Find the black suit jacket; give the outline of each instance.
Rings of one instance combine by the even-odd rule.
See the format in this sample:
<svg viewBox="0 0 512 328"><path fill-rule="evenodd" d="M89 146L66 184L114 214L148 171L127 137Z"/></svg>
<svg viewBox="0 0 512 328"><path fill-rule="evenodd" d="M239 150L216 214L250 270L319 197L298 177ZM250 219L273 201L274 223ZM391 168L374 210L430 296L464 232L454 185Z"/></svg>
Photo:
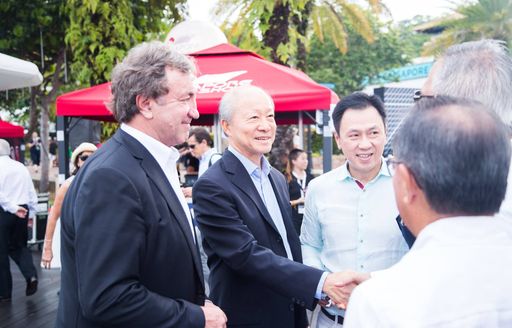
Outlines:
<svg viewBox="0 0 512 328"><path fill-rule="evenodd" d="M114 136L92 156L80 170L66 194L62 211L62 273L60 299L57 321L57 327L204 327L204 316L199 306L205 304L204 283L197 248L183 209L158 163L138 141L120 129Z"/></svg>
<svg viewBox="0 0 512 328"><path fill-rule="evenodd" d="M196 183L193 190L194 212L204 239L203 245L208 258L208 264L210 268L210 298L226 313L229 327L243 326L273 328L307 327L304 307L311 309L316 305L315 293L322 271L297 263L302 261L300 243L291 220L291 210L286 182L283 175L274 169L271 170L270 179L280 207L286 229L288 240L295 261L288 260L282 239L252 181L242 163L230 152L226 151L221 159L211 166Z"/></svg>

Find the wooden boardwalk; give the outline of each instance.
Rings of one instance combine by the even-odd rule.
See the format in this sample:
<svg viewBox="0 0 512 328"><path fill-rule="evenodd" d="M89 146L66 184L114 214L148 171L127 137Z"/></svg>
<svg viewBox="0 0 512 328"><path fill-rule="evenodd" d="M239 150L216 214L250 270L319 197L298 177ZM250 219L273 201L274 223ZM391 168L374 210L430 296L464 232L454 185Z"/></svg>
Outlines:
<svg viewBox="0 0 512 328"><path fill-rule="evenodd" d="M12 301L9 303L0 303L0 328L54 328L59 298L57 293L60 289L60 270L41 270L39 265L41 256L41 252L33 249L33 260L38 270L38 276L39 284L37 293L31 296L25 296L26 283L24 278L15 263L11 261L11 270L13 277L13 286Z"/></svg>

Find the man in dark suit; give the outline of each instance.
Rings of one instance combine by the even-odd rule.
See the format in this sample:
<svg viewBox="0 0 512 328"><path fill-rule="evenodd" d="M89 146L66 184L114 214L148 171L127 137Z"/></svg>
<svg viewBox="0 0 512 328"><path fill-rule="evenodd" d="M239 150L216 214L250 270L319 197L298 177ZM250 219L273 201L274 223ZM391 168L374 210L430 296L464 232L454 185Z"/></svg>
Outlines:
<svg viewBox="0 0 512 328"><path fill-rule="evenodd" d="M194 209L204 240L203 246L209 258L211 298L227 313L229 327L244 326L270 328L307 327L305 308L313 309L324 293L337 303L343 298L333 286L340 275L324 273L320 270L300 264L302 260L299 240L292 223L287 184L283 175L271 167L263 155L269 152L275 137L274 105L271 98L262 89L248 85L228 92L221 101L219 112L223 129L229 140L229 147L221 159L211 166L196 183L193 189Z"/></svg>
<svg viewBox="0 0 512 328"><path fill-rule="evenodd" d="M198 117L195 99L194 66L186 57L171 50L162 42L152 42L139 45L130 51L125 59L115 67L112 76L112 99L111 108L117 120L122 122L120 130L86 162L68 190L62 210L62 283L57 321L58 327L225 327L226 318L223 312L209 301L205 303L204 284L197 246L187 205L180 189L176 168L179 153L173 146L187 140L191 120Z"/></svg>

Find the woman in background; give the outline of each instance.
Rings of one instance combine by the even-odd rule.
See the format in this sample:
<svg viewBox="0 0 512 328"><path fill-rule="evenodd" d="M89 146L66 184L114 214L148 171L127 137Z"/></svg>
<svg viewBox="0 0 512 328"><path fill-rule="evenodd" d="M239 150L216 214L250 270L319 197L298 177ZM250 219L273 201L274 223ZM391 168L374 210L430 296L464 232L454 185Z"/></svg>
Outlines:
<svg viewBox="0 0 512 328"><path fill-rule="evenodd" d="M71 162L74 167L72 174L61 186L56 193L54 203L49 214L46 228L43 252L41 262L44 268L49 269L51 268L51 264L53 257L52 244L57 222L60 216L62 204L66 193L69 187L81 166L82 166L89 156L90 156L98 149L93 143L84 142L77 147L73 152L71 156Z"/></svg>
<svg viewBox="0 0 512 328"><path fill-rule="evenodd" d="M293 224L299 236L300 234L304 211L304 203L307 186L314 177L306 171L308 164L307 154L304 150L298 149L294 149L289 153L286 174L289 188L290 202L292 209L292 214Z"/></svg>

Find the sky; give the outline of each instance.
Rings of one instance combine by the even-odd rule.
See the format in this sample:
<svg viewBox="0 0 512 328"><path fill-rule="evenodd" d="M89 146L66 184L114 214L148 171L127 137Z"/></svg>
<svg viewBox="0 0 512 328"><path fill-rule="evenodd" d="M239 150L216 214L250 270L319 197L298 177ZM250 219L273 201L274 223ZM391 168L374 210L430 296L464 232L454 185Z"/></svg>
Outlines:
<svg viewBox="0 0 512 328"><path fill-rule="evenodd" d="M412 18L417 15L422 15L436 17L450 12L450 9L454 7L454 3L462 3L462 0L383 0L385 5L389 8L394 20L399 21ZM211 21L210 14L212 8L216 2L215 0L188 0L192 20L193 19Z"/></svg>

